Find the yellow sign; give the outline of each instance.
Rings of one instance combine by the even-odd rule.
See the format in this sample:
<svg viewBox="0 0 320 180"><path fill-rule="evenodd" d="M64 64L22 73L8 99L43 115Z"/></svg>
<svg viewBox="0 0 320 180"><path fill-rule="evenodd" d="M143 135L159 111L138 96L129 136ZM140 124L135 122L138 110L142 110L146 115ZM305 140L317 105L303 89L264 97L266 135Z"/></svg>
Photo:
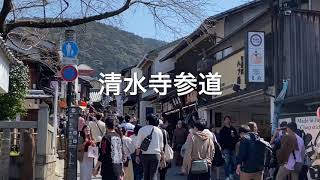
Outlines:
<svg viewBox="0 0 320 180"><path fill-rule="evenodd" d="M216 98L234 93L238 90L244 89L246 87L245 80L245 65L244 54L244 50L243 50L239 52L238 52L216 64L212 66L212 72L214 73L218 72L219 75L221 75L221 87L222 95L220 96L213 96L213 98Z"/></svg>

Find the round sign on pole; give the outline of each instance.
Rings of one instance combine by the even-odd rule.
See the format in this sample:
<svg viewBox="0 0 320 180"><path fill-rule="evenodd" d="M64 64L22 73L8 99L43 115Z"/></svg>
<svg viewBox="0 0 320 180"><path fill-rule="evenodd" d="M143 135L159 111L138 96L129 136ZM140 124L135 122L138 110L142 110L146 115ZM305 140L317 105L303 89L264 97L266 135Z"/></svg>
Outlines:
<svg viewBox="0 0 320 180"><path fill-rule="evenodd" d="M71 41L66 41L62 46L62 52L64 57L71 58L76 58L77 54L78 56L79 50L79 49L76 43L77 42Z"/></svg>
<svg viewBox="0 0 320 180"><path fill-rule="evenodd" d="M64 81L72 82L73 81L77 78L78 74L77 69L73 66L66 66L61 70L61 74Z"/></svg>

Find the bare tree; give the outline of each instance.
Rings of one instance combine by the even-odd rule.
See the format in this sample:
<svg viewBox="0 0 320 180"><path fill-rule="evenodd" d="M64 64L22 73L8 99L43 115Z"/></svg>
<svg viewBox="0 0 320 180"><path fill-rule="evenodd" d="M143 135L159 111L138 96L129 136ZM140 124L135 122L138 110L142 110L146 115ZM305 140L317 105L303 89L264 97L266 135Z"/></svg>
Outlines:
<svg viewBox="0 0 320 180"><path fill-rule="evenodd" d="M70 27L94 21L111 19L119 16L129 9L136 7L148 9L155 20L156 24L159 24L173 31L178 31L179 23L193 23L200 24L200 22L204 16L204 8L208 6L208 0L0 0L0 4L2 1L2 8L0 12L0 32L5 39L10 31L20 27L43 28L47 28Z"/></svg>

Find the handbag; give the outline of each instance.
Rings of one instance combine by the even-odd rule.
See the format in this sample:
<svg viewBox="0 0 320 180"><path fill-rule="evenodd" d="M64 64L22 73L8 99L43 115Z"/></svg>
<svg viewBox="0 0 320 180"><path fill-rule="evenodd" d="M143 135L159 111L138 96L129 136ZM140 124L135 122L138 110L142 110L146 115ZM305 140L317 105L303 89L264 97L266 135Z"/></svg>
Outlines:
<svg viewBox="0 0 320 180"><path fill-rule="evenodd" d="M197 161L192 161L191 168L191 173L194 174L200 174L207 173L208 171L208 167L207 160L195 160Z"/></svg>
<svg viewBox="0 0 320 180"><path fill-rule="evenodd" d="M93 158L98 159L99 154L98 149L98 147L89 146L88 149L88 156L89 158Z"/></svg>
<svg viewBox="0 0 320 180"><path fill-rule="evenodd" d="M140 148L142 151L147 151L152 140L152 133L153 135L154 127L151 132L142 142Z"/></svg>
<svg viewBox="0 0 320 180"><path fill-rule="evenodd" d="M173 149L167 144L165 146L165 152L164 150L165 156L166 161L169 161L173 159L174 155Z"/></svg>
<svg viewBox="0 0 320 180"><path fill-rule="evenodd" d="M191 166L191 173L194 174L199 174L208 173L208 163L206 159L202 159L204 160L198 160L192 161ZM211 140L209 137L209 144ZM209 145L208 148L207 153L209 150Z"/></svg>
<svg viewBox="0 0 320 180"><path fill-rule="evenodd" d="M166 131L164 130L162 130L163 135L164 151L165 160L168 162L172 160L174 156L174 152L173 150L168 143L168 139L167 136L168 138Z"/></svg>

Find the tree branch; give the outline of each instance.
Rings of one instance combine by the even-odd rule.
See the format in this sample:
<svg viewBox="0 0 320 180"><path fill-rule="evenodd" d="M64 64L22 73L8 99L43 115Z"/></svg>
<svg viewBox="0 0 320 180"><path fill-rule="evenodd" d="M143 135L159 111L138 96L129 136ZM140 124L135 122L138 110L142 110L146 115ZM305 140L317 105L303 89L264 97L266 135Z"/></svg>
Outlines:
<svg viewBox="0 0 320 180"><path fill-rule="evenodd" d="M4 23L6 18L10 12L12 8L12 0L4 0L3 3L3 4L0 14L0 30L3 34L4 30Z"/></svg>
<svg viewBox="0 0 320 180"><path fill-rule="evenodd" d="M69 20L57 21L47 21L27 20L18 20L7 24L6 33L7 33L18 27L23 27L44 28L50 28L65 27L69 27L87 23L93 21L95 21L109 18L120 14L128 9L129 9L131 0L126 0L125 4L121 7L115 11L107 12L97 15L86 17ZM11 0L4 0L6 1L10 1L11 3Z"/></svg>

